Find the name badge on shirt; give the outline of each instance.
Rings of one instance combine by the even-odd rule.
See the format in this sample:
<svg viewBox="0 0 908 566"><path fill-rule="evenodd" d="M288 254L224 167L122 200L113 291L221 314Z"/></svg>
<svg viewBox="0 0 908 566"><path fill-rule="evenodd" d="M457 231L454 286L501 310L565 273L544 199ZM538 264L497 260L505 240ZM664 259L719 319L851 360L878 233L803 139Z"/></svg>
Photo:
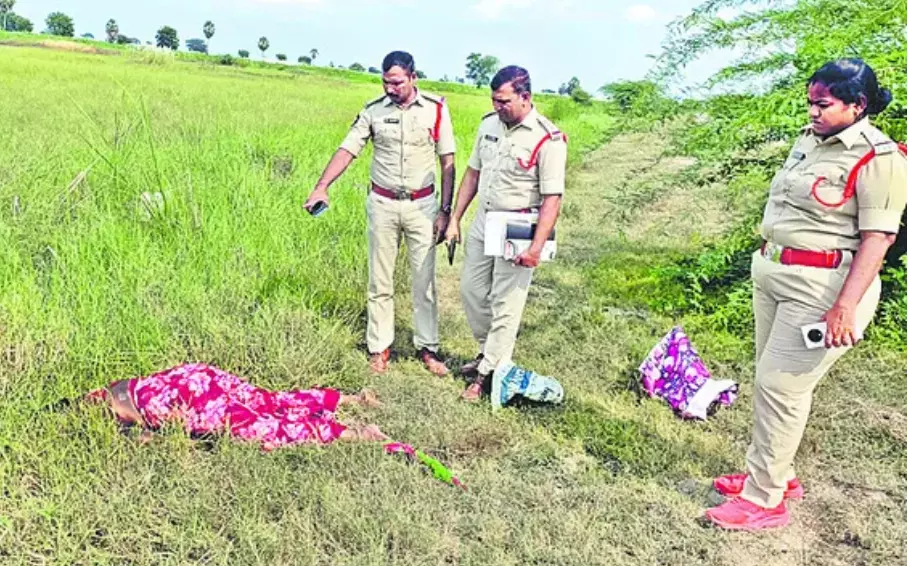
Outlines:
<svg viewBox="0 0 908 566"><path fill-rule="evenodd" d="M392 124L396 124L400 123L400 122L399 118L393 118L389 117L384 119L384 123Z"/></svg>
<svg viewBox="0 0 908 566"><path fill-rule="evenodd" d="M485 139L492 142L498 142L499 138L496 136L490 134L486 134L484 137L484 139Z"/></svg>
<svg viewBox="0 0 908 566"><path fill-rule="evenodd" d="M792 153L792 158L797 160L799 161L805 158L806 154L802 152L799 150L794 150Z"/></svg>

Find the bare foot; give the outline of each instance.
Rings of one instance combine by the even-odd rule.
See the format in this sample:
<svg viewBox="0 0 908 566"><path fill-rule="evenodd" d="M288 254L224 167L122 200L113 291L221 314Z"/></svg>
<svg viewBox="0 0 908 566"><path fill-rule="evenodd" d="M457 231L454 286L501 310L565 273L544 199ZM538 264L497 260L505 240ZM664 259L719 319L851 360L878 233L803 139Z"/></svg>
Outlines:
<svg viewBox="0 0 908 566"><path fill-rule="evenodd" d="M384 441L390 438L382 432L377 425L371 424L365 426L360 432L360 438L365 441Z"/></svg>
<svg viewBox="0 0 908 566"><path fill-rule="evenodd" d="M338 403L338 405L357 405L367 407L378 407L382 405L378 400L377 394L372 389L365 388L358 393L359 394L351 395L342 394Z"/></svg>
<svg viewBox="0 0 908 566"><path fill-rule="evenodd" d="M146 445L153 441L154 437L152 431L145 429L140 435L137 440L139 445Z"/></svg>
<svg viewBox="0 0 908 566"><path fill-rule="evenodd" d="M381 432L377 425L367 425L363 426L353 426L346 429L342 432L339 438L346 441L352 441L371 442L389 440L388 436Z"/></svg>
<svg viewBox="0 0 908 566"><path fill-rule="evenodd" d="M379 400L377 394L373 389L365 388L358 394L359 402L363 407L379 407L383 405Z"/></svg>

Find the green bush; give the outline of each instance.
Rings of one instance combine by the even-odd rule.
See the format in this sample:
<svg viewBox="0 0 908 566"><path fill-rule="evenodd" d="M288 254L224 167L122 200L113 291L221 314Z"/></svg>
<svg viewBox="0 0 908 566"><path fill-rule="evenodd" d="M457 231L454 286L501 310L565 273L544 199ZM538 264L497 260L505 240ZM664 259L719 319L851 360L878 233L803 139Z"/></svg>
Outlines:
<svg viewBox="0 0 908 566"><path fill-rule="evenodd" d="M573 101L579 104L587 105L591 103L592 99L592 95L581 88L577 87L572 91L570 96Z"/></svg>
<svg viewBox="0 0 908 566"><path fill-rule="evenodd" d="M898 265L890 266L885 269L881 276L883 287L882 299L875 318L867 333L868 338L902 350L906 350L906 325L908 325L908 285L906 285L906 264L908 264L908 256L903 255Z"/></svg>
<svg viewBox="0 0 908 566"><path fill-rule="evenodd" d="M905 140L906 79L906 50L904 0L800 0L784 6L762 7L756 1L709 0L672 25L656 70L647 80L613 83L600 89L621 111L625 129L645 129L676 115L681 126L672 132L671 150L696 157L699 164L691 182L702 184L724 183L741 219L739 225L719 241L706 246L700 252L656 271L657 282L669 289L679 286L685 291L670 301L653 297L651 305L667 311L689 311L705 314L713 325L736 332L751 325L749 258L760 242L756 231L767 196L769 182L808 117L804 101L806 80L822 63L842 57L859 56L874 68L883 86L892 90L894 100L887 111L873 119L875 125L897 140ZM904 234L887 257L883 297L871 335L877 340L904 350L906 341L906 303ZM719 94L678 104L667 99L659 86L676 77L690 63L715 49L733 49L744 54L741 59L712 76L705 87L734 87L732 91L750 90L748 94ZM748 3L756 6L728 20L716 17L721 8L740 8ZM745 84L763 86L759 90L739 88ZM774 38L775 48L765 48L769 37Z"/></svg>
<svg viewBox="0 0 908 566"><path fill-rule="evenodd" d="M542 109L544 114L552 120L556 122L564 120L579 115L580 111L579 107L572 101L568 97L558 97L542 102Z"/></svg>

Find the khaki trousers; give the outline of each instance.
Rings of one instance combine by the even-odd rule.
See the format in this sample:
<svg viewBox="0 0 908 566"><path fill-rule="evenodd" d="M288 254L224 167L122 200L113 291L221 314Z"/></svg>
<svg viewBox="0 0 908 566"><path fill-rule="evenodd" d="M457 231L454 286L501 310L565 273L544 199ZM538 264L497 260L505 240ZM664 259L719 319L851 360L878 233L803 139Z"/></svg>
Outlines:
<svg viewBox="0 0 908 566"><path fill-rule="evenodd" d="M434 352L439 347L437 298L435 278L435 247L433 230L437 211L436 199L431 196L413 201L388 199L370 191L366 199L369 267L368 302L367 347L370 353L379 353L390 347L394 340L394 272L402 235L406 242L411 270L414 336L414 345L418 350L424 347Z"/></svg>
<svg viewBox="0 0 908 566"><path fill-rule="evenodd" d="M752 259L753 299L755 322L756 375L754 394L754 414L753 437L747 453L748 478L741 497L765 508L773 508L781 503L787 482L795 477L793 462L804 432L811 407L813 389L830 368L849 348L806 349L800 328L805 325L820 322L822 317L835 301L850 269L852 254L847 251L841 265L835 269L780 265L765 259L757 252ZM857 332L863 333L873 316L880 297L880 281L877 276L859 304L856 315Z"/></svg>
<svg viewBox="0 0 908 566"><path fill-rule="evenodd" d="M479 373L486 375L492 372L501 360L511 360L534 269L515 265L501 257L485 256L484 251L485 210L479 209L467 235L465 263L461 279L461 294L467 320L484 356L478 368Z"/></svg>

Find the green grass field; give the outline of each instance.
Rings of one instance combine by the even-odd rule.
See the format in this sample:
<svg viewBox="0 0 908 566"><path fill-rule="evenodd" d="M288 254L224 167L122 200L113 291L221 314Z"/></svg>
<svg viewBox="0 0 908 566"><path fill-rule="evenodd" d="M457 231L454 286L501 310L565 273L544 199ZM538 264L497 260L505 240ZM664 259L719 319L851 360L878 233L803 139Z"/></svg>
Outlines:
<svg viewBox="0 0 908 566"><path fill-rule="evenodd" d="M519 362L561 379L568 395L563 408L491 410L458 402L463 382L430 377L410 357L408 275L399 270L397 362L387 377L368 374L363 349L366 276L364 199L369 152L333 188L331 211L316 221L300 210L301 204L363 102L381 93L377 81L347 73L228 67L128 53L104 55L0 45L0 363L0 563L19 564L589 565L593 564L762 565L905 563L906 366L904 353L866 343L844 359L821 385L797 465L808 492L788 530L757 535L726 534L697 524L701 511L716 501L708 486L713 475L740 469L748 440L753 362L751 337L719 333L697 318L672 320L644 309L648 268L721 233L731 218L720 186L697 188L680 199L678 175L688 162L664 156L664 135L622 135L603 106L581 108L557 99L540 99L540 108L572 136L568 195L560 227L560 260L538 271L515 356ZM375 422L394 437L414 444L446 462L471 489L464 494L366 445L304 447L263 454L257 448L224 440L196 443L174 428L141 447L96 407L52 412L47 405L115 379L146 373L185 361L213 363L267 387L375 387L385 404L380 410L348 412L344 419ZM741 400L706 423L679 422L660 402L641 399L634 389L635 369L653 343L676 322L683 322L715 374L741 381ZM457 295L459 267L439 261L443 348L456 361L476 354ZM491 106L486 92L454 87L449 97L463 170L479 118ZM141 194L162 193L163 207L143 207ZM628 204L630 194L646 193L648 201Z"/></svg>

